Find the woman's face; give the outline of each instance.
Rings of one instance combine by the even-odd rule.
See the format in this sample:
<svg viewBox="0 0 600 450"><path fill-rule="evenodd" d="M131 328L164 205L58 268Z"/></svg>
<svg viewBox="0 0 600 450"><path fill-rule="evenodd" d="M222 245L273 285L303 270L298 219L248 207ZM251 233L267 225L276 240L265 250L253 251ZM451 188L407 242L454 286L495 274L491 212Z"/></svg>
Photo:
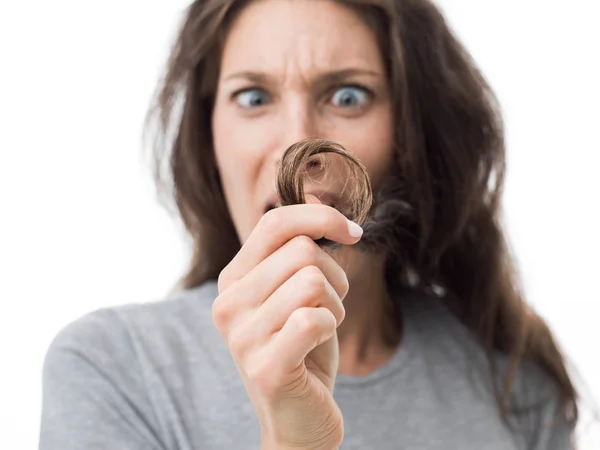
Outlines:
<svg viewBox="0 0 600 450"><path fill-rule="evenodd" d="M333 1L295 0L258 0L249 4L234 22L225 43L212 122L215 154L227 203L241 242L245 241L260 218L275 202L275 182L277 162L288 146L306 137L318 137L338 142L354 154L366 166L375 187L385 175L393 158L393 120L384 65L374 34L353 11Z"/></svg>

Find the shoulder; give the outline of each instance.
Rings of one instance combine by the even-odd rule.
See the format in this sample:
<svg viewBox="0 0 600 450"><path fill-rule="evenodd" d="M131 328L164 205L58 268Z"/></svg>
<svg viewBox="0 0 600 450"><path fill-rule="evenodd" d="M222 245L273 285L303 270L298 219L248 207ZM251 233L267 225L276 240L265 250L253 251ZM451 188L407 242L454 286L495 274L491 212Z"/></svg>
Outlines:
<svg viewBox="0 0 600 450"><path fill-rule="evenodd" d="M175 427L179 421L164 413L168 396L156 400L156 394L181 384L177 374L187 371L194 360L199 373L207 366L204 350L211 346L200 346L200 350L194 345L203 339L215 341L214 333L211 329L212 300L217 290L211 283L196 289L179 293L161 302L129 305L91 312L65 326L54 338L45 357L43 373L43 401L40 440L40 448L71 448L74 442L81 448L97 448L98 443L113 448L163 448L162 441L169 442L170 434L162 432L165 423ZM186 398L180 394L176 400Z"/></svg>
<svg viewBox="0 0 600 450"><path fill-rule="evenodd" d="M543 367L531 360L526 359L520 363L511 392L510 401L509 419L515 431L523 434L528 444L528 448L537 449L566 449L572 447L572 429L567 419L568 413L557 383ZM501 357L502 371L499 375L505 375L510 370L508 362L505 357Z"/></svg>
<svg viewBox="0 0 600 450"><path fill-rule="evenodd" d="M407 325L415 336L420 353L428 362L429 366L437 369L444 376L437 378L447 385L468 385L468 389L477 393L479 398L483 398L490 402L497 402L493 384L502 391L507 374L513 371L508 356L500 352L488 355L480 341L446 306L441 299L423 294L413 294L406 305ZM570 440L571 434L561 396L557 385L547 370L535 361L524 359L518 364L510 390L508 420L515 433L523 438L526 448L539 449L555 449L570 448Z"/></svg>
<svg viewBox="0 0 600 450"><path fill-rule="evenodd" d="M206 334L213 339L214 331L212 327L212 303L217 295L216 283L209 282L197 288L176 293L159 302L130 304L123 306L102 309L91 312L66 325L54 338L48 349L44 365L46 370L69 370L64 364L69 361L73 364L82 360L99 364L106 369L124 369L118 365L124 365L130 368L133 364L140 363L140 357L147 352L149 346L155 346L154 351L165 350L169 344L176 345L176 341L185 342L195 336Z"/></svg>

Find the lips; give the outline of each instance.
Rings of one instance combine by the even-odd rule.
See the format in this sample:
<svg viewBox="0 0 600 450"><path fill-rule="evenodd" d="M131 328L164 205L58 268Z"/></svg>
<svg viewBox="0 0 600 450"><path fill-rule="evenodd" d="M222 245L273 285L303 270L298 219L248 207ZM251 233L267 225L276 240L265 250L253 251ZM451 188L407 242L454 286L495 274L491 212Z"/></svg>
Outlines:
<svg viewBox="0 0 600 450"><path fill-rule="evenodd" d="M265 210L265 212L267 212L277 208L277 207L281 206L280 203L275 203L277 204L268 204L268 205Z"/></svg>
<svg viewBox="0 0 600 450"><path fill-rule="evenodd" d="M331 192L325 191L307 191L304 196L311 195L315 197L323 204L334 207L338 197L337 195ZM274 193L268 198L266 206L265 211L266 212L281 206L279 199L276 193Z"/></svg>

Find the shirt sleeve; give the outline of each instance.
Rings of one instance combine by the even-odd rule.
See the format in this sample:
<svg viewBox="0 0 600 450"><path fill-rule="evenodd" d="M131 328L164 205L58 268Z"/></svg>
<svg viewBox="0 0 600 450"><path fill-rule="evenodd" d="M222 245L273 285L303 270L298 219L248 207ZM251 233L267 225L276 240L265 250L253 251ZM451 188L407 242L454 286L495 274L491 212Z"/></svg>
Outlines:
<svg viewBox="0 0 600 450"><path fill-rule="evenodd" d="M572 436L571 429L566 419L564 411L560 409L558 400L553 398L544 404L543 408L538 413L535 430L531 435L530 450L566 450L573 449Z"/></svg>
<svg viewBox="0 0 600 450"><path fill-rule="evenodd" d="M55 338L49 348L44 362L42 411L39 450L90 450L94 449L145 450L160 450L164 448L159 438L157 423L145 386L143 373L140 367L127 329L113 310L102 310L90 314L68 325Z"/></svg>
<svg viewBox="0 0 600 450"><path fill-rule="evenodd" d="M523 365L522 375L517 382L518 389L513 398L513 403L520 412L513 416L514 422L524 439L523 448L527 450L568 450L573 449L573 432L567 419L567 415L556 386L549 376L536 365L526 361Z"/></svg>

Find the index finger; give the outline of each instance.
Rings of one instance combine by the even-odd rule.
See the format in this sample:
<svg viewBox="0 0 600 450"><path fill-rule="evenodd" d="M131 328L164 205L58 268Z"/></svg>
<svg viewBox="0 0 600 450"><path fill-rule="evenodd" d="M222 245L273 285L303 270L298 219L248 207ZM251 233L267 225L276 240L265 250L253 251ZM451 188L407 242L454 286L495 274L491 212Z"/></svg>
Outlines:
<svg viewBox="0 0 600 450"><path fill-rule="evenodd" d="M357 224L349 220L341 213L332 207L321 204L301 204L280 207L265 213L240 250L227 267L223 276L227 284L241 278L267 257L291 239L297 236L304 235L314 240L325 238L346 245L351 245L357 243L362 235L362 228Z"/></svg>

